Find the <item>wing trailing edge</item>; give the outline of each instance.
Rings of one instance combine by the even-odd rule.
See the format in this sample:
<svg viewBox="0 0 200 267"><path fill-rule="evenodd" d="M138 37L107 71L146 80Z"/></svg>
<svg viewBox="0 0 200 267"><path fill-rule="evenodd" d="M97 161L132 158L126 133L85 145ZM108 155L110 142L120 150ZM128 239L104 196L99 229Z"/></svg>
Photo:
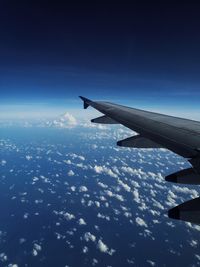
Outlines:
<svg viewBox="0 0 200 267"><path fill-rule="evenodd" d="M109 124L120 124L111 118L105 115L103 116L101 116L97 118L91 120L92 123Z"/></svg>
<svg viewBox="0 0 200 267"><path fill-rule="evenodd" d="M187 168L189 169L184 169L177 172L169 175L165 177L165 180L169 182L178 183L183 184L200 185L200 175L196 172L194 168Z"/></svg>
<svg viewBox="0 0 200 267"><path fill-rule="evenodd" d="M200 197L193 199L183 203L169 210L168 213L169 218L175 219L177 220L181 220L197 224L200 224Z"/></svg>
<svg viewBox="0 0 200 267"><path fill-rule="evenodd" d="M137 135L118 141L117 144L118 146L125 147L142 148L161 148L163 147L149 139L139 135Z"/></svg>

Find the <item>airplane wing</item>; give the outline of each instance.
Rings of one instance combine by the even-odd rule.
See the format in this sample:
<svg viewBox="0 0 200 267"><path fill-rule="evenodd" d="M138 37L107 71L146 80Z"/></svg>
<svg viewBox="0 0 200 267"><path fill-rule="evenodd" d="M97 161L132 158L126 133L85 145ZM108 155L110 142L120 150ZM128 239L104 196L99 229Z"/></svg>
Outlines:
<svg viewBox="0 0 200 267"><path fill-rule="evenodd" d="M137 109L124 106L108 102L100 101L93 101L84 97L80 96L83 101L85 110L89 105L104 114L104 115L91 121L95 123L114 124L121 124L130 129L138 133L138 135L134 136L118 141L117 145L126 147L147 148L166 148L183 157L188 159L193 168L179 171L166 177L165 180L176 183L189 184L200 184L200 122L156 113ZM200 202L199 198L189 201L169 210L168 214L170 218L179 219L195 223L200 222L200 206L199 209L199 217L195 216L197 213L196 203Z"/></svg>

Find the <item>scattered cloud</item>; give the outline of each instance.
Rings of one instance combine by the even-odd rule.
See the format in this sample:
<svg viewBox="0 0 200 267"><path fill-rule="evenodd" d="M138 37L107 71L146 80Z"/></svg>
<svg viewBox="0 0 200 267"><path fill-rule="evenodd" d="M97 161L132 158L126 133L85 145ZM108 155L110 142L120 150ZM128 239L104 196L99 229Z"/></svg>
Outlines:
<svg viewBox="0 0 200 267"><path fill-rule="evenodd" d="M84 234L84 238L86 242L92 241L93 242L97 241L96 240L96 236L90 233L91 232L87 232Z"/></svg>
<svg viewBox="0 0 200 267"><path fill-rule="evenodd" d="M82 218L80 218L78 222L80 226L81 225L86 225L86 223L84 219Z"/></svg>
<svg viewBox="0 0 200 267"><path fill-rule="evenodd" d="M116 251L113 249L111 249L109 250L108 246L100 239L99 239L97 244L97 248L103 253L106 253L110 255L114 255L112 254Z"/></svg>
<svg viewBox="0 0 200 267"><path fill-rule="evenodd" d="M144 227L148 227L146 223L142 218L138 217L137 216L135 220L137 224L138 225Z"/></svg>
<svg viewBox="0 0 200 267"><path fill-rule="evenodd" d="M68 172L68 176L74 176L75 174L73 170L71 170Z"/></svg>
<svg viewBox="0 0 200 267"><path fill-rule="evenodd" d="M50 127L63 128L73 128L77 126L78 124L78 123L75 117L71 114L67 112L65 113L59 117L51 121L47 121L46 124L46 126Z"/></svg>

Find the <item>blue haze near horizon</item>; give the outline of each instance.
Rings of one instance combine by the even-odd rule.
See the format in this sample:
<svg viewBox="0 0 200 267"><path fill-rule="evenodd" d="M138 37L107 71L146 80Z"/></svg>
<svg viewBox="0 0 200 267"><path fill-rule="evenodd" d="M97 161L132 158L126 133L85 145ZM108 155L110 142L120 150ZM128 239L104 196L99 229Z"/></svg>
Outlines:
<svg viewBox="0 0 200 267"><path fill-rule="evenodd" d="M82 3L76 4L63 2L53 3L42 1L22 1L18 3L14 1L3 1L0 5L0 32L2 41L0 45L0 106L14 114L19 111L28 112L23 106L30 106L30 112L37 112L38 106L42 111L48 113L50 109L66 109L79 107L78 95L83 95L91 99L110 100L120 103L143 108L168 109L175 109L192 113L199 112L199 94L200 82L199 77L200 47L199 30L200 23L199 16L199 3L191 4L165 3L161 4L131 2L126 4L114 3Z"/></svg>

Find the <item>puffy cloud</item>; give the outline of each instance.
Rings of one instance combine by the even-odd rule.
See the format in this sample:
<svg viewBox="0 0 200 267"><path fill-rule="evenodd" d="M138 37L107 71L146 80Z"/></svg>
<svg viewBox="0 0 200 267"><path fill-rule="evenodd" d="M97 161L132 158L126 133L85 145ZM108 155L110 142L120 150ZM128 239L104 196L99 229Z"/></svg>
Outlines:
<svg viewBox="0 0 200 267"><path fill-rule="evenodd" d="M197 261L200 261L200 255L196 254L195 253L195 257L199 260Z"/></svg>
<svg viewBox="0 0 200 267"><path fill-rule="evenodd" d="M137 216L135 220L137 224L137 225L145 227L148 227L146 223L142 218L138 217Z"/></svg>
<svg viewBox="0 0 200 267"><path fill-rule="evenodd" d="M124 199L122 195L112 193L110 190L105 190L105 192L108 196L113 197L114 197L120 201L124 201Z"/></svg>
<svg viewBox="0 0 200 267"><path fill-rule="evenodd" d="M197 247L198 245L198 241L196 240L191 240L190 245L193 247Z"/></svg>
<svg viewBox="0 0 200 267"><path fill-rule="evenodd" d="M94 167L94 171L97 173L99 173L99 174L103 172L103 168L104 167L95 165Z"/></svg>
<svg viewBox="0 0 200 267"><path fill-rule="evenodd" d="M88 121L85 122L80 124L82 127L89 128L96 128L100 130L107 130L108 128L108 127L102 124L94 123L92 123Z"/></svg>
<svg viewBox="0 0 200 267"><path fill-rule="evenodd" d="M135 202L140 203L140 199L138 190L135 188L132 192L134 199Z"/></svg>
<svg viewBox="0 0 200 267"><path fill-rule="evenodd" d="M107 188L109 187L105 184L101 182L98 182L98 185L103 188L105 188L103 189Z"/></svg>
<svg viewBox="0 0 200 267"><path fill-rule="evenodd" d="M8 260L8 259L7 255L3 252L1 253L0 254L0 261L4 262Z"/></svg>
<svg viewBox="0 0 200 267"><path fill-rule="evenodd" d="M92 234L90 232L86 232L84 235L84 237L85 241L89 242L90 241L95 242L96 241L96 237Z"/></svg>
<svg viewBox="0 0 200 267"><path fill-rule="evenodd" d="M7 163L7 161L5 160L1 160L0 164L1 166L5 166Z"/></svg>
<svg viewBox="0 0 200 267"><path fill-rule="evenodd" d="M122 186L125 191L130 192L131 190L130 186L126 184L122 181L119 179L118 182L118 184Z"/></svg>
<svg viewBox="0 0 200 267"><path fill-rule="evenodd" d="M71 191L75 192L76 191L76 187L75 186L71 186Z"/></svg>
<svg viewBox="0 0 200 267"><path fill-rule="evenodd" d="M72 126L73 126L77 125L77 121L75 117L71 114L67 112L61 116L60 121L64 122L66 124L67 122L67 125Z"/></svg>
<svg viewBox="0 0 200 267"><path fill-rule="evenodd" d="M82 253L87 253L88 251L88 247L84 246L82 251L84 252Z"/></svg>
<svg viewBox="0 0 200 267"><path fill-rule="evenodd" d="M96 266L94 265L98 264L98 260L94 258L92 261L92 266Z"/></svg>
<svg viewBox="0 0 200 267"><path fill-rule="evenodd" d="M162 204L156 200L152 198L153 203L154 207L157 207L159 209L164 210L164 208Z"/></svg>
<svg viewBox="0 0 200 267"><path fill-rule="evenodd" d="M74 153L70 153L69 156L73 159L78 159L82 161L86 160L85 159L85 157L81 155L78 155Z"/></svg>
<svg viewBox="0 0 200 267"><path fill-rule="evenodd" d="M114 197L118 200L122 202L124 201L124 200L123 196L118 194L114 194Z"/></svg>
<svg viewBox="0 0 200 267"><path fill-rule="evenodd" d="M86 223L84 219L82 218L80 218L78 222L80 226L81 225L86 225Z"/></svg>
<svg viewBox="0 0 200 267"><path fill-rule="evenodd" d="M148 262L150 266L155 266L155 262L154 262L151 260L147 260L147 264Z"/></svg>
<svg viewBox="0 0 200 267"><path fill-rule="evenodd" d="M35 243L33 247L32 255L35 256L37 256L39 251L43 250L42 249L41 245L40 245L36 243Z"/></svg>
<svg viewBox="0 0 200 267"><path fill-rule="evenodd" d="M75 219L75 216L74 215L67 212L66 213L60 212L59 214L63 215L65 219L69 221L70 220Z"/></svg>
<svg viewBox="0 0 200 267"><path fill-rule="evenodd" d="M108 253L108 248L106 244L104 243L102 242L104 241L99 240L97 246L100 251L104 253Z"/></svg>
<svg viewBox="0 0 200 267"><path fill-rule="evenodd" d="M97 216L98 218L105 219L108 221L110 221L110 217L102 214L100 213L98 213Z"/></svg>
<svg viewBox="0 0 200 267"><path fill-rule="evenodd" d="M24 219L27 219L29 215L28 213L25 213L23 216Z"/></svg>
<svg viewBox="0 0 200 267"><path fill-rule="evenodd" d="M75 117L71 114L67 112L65 113L56 119L52 121L46 123L47 126L61 128L72 128L76 126L77 126L77 121Z"/></svg>
<svg viewBox="0 0 200 267"><path fill-rule="evenodd" d="M108 246L100 239L99 239L97 244L97 248L103 253L106 253L110 255L114 255L112 254L116 251L113 249L111 249L109 250Z"/></svg>
<svg viewBox="0 0 200 267"><path fill-rule="evenodd" d="M74 170L70 170L68 173L68 176L74 176L76 174L72 171Z"/></svg>
<svg viewBox="0 0 200 267"><path fill-rule="evenodd" d="M29 162L32 158L32 156L28 155L26 155L26 158Z"/></svg>
<svg viewBox="0 0 200 267"><path fill-rule="evenodd" d="M94 167L94 171L99 174L103 173L108 175L114 178L117 178L118 177L117 174L114 173L111 169L104 166L100 166L96 165Z"/></svg>
<svg viewBox="0 0 200 267"><path fill-rule="evenodd" d="M194 198L198 197L198 192L196 190L185 187L181 187L176 185L173 185L174 190L177 192L186 194L190 195L193 199Z"/></svg>
<svg viewBox="0 0 200 267"><path fill-rule="evenodd" d="M86 186L80 186L79 188L79 192L87 192L88 190Z"/></svg>
<svg viewBox="0 0 200 267"><path fill-rule="evenodd" d="M100 202L99 201L95 201L96 206L99 208L100 206Z"/></svg>

